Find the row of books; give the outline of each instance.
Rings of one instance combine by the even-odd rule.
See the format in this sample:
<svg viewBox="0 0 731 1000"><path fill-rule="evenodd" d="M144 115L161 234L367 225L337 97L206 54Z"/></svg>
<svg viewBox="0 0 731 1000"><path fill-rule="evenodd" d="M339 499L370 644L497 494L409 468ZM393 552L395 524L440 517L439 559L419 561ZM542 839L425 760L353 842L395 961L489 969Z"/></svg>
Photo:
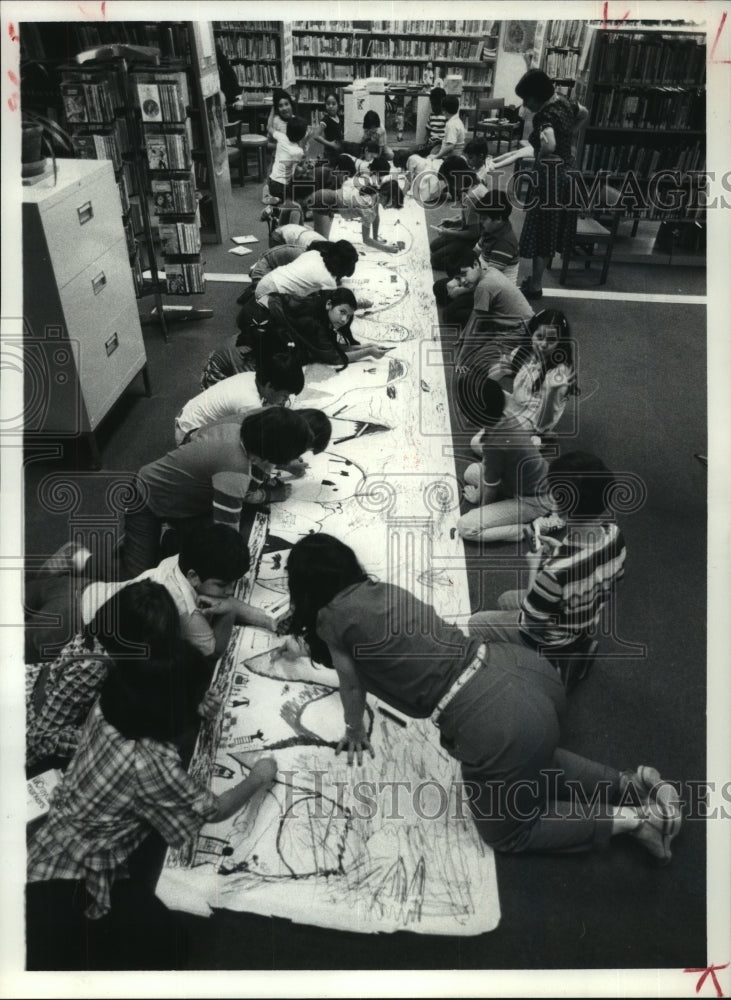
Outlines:
<svg viewBox="0 0 731 1000"><path fill-rule="evenodd" d="M95 82L63 82L60 87L66 121L69 125L81 123L104 123L112 121L115 116L115 107L109 82L105 80L99 80Z"/></svg>
<svg viewBox="0 0 731 1000"><path fill-rule="evenodd" d="M615 89L608 91L596 91L592 108L591 125L595 127L630 127L662 130L703 129L705 125L705 90L689 90L679 87L658 87L649 90Z"/></svg>
<svg viewBox="0 0 731 1000"><path fill-rule="evenodd" d="M655 38L629 33L600 35L601 41L596 74L597 82L609 83L634 82L650 85L659 84L684 84L699 86L705 82L706 46L695 39L675 39L663 36Z"/></svg>
<svg viewBox="0 0 731 1000"><path fill-rule="evenodd" d="M237 32L241 31L256 32L270 31L278 33L281 27L281 22L275 21L256 21L252 22L238 21L220 21L215 23L215 34L217 35L228 32Z"/></svg>
<svg viewBox="0 0 731 1000"><path fill-rule="evenodd" d="M145 135L145 146L148 165L151 170L184 170L191 168L192 162L188 138L184 133L177 133L159 134L158 133Z"/></svg>
<svg viewBox="0 0 731 1000"><path fill-rule="evenodd" d="M238 82L240 86L251 86L276 87L280 86L280 72L278 66L269 64L246 64L238 63L233 66Z"/></svg>
<svg viewBox="0 0 731 1000"><path fill-rule="evenodd" d="M220 48L229 60L240 58L253 59L275 59L279 57L277 37L272 35L258 35L226 34L219 37Z"/></svg>
<svg viewBox="0 0 731 1000"><path fill-rule="evenodd" d="M115 135L111 133L104 134L98 133L80 134L72 136L72 143L78 158L84 159L111 160L115 171L119 170L122 165L122 159Z"/></svg>
<svg viewBox="0 0 731 1000"><path fill-rule="evenodd" d="M664 170L678 171L682 174L689 171L704 170L706 161L704 144L699 141L688 146L668 145L661 146L638 143L619 145L587 144L583 151L581 169L586 172L593 173L604 170L617 174L622 174L631 171L642 179L648 179L659 171Z"/></svg>
<svg viewBox="0 0 731 1000"><path fill-rule="evenodd" d="M435 60L455 59L478 60L482 57L485 42L466 39L445 41L435 41L420 39L410 39L392 38L390 39L370 39L364 55L381 56L395 58L407 58L420 57Z"/></svg>
<svg viewBox="0 0 731 1000"><path fill-rule="evenodd" d="M409 58L418 58L436 60L457 59L480 60L487 51L484 41L464 40L447 42L418 39L404 39L400 38L382 39L369 38L366 34L358 36L299 36L294 57L321 56L356 58L360 57Z"/></svg>
<svg viewBox="0 0 731 1000"><path fill-rule="evenodd" d="M183 215L196 213L197 201L194 177L192 173L188 177L182 178L151 179L152 213L155 217L170 214Z"/></svg>
<svg viewBox="0 0 731 1000"><path fill-rule="evenodd" d="M199 262L193 263L175 263L166 261L165 266L166 289L168 294L176 295L197 294L205 292L205 280L203 264Z"/></svg>
<svg viewBox="0 0 731 1000"><path fill-rule="evenodd" d="M575 76L577 72L579 63L579 52L551 51L547 53L545 60L544 70L550 77L563 79Z"/></svg>
<svg viewBox="0 0 731 1000"><path fill-rule="evenodd" d="M151 123L160 122L180 123L186 120L187 110L179 87L175 79L158 78L155 82L137 81L137 88L138 101L143 122Z"/></svg>
<svg viewBox="0 0 731 1000"><path fill-rule="evenodd" d="M167 256L192 255L200 253L201 247L200 231L196 222L177 222L173 223L159 224L158 232L163 254Z"/></svg>
<svg viewBox="0 0 731 1000"><path fill-rule="evenodd" d="M458 65L452 66L445 66L442 71L444 78L453 75L462 77L464 85L479 85L487 87L492 85L494 77L494 71L492 65L481 67L466 68Z"/></svg>
<svg viewBox="0 0 731 1000"><path fill-rule="evenodd" d="M409 33L428 34L478 35L485 36L492 34L495 22L484 20L410 21L372 21L371 30L378 32L387 32L393 34Z"/></svg>
<svg viewBox="0 0 731 1000"><path fill-rule="evenodd" d="M302 59L295 62L295 71L298 79L320 79L353 80L356 75L354 63L323 61L312 59Z"/></svg>
<svg viewBox="0 0 731 1000"><path fill-rule="evenodd" d="M571 47L581 48L583 42L586 30L586 21L552 21L546 40L546 46Z"/></svg>
<svg viewBox="0 0 731 1000"><path fill-rule="evenodd" d="M29 58L67 60L76 53L105 45L119 44L152 46L160 49L162 57L190 61L190 51L187 27L184 22L151 22L112 20L65 22L61 31L57 20L45 22L24 21L21 26L21 45Z"/></svg>

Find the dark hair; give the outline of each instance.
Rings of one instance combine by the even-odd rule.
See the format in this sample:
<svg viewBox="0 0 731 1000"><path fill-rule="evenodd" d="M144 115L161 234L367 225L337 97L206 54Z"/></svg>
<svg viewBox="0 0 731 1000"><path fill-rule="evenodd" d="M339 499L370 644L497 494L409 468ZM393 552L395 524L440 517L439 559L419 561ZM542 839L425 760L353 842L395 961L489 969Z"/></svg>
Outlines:
<svg viewBox="0 0 731 1000"><path fill-rule="evenodd" d="M534 393L539 391L548 372L562 364L568 365L573 374L574 364L573 343L570 337L570 328L564 313L559 310L547 309L534 314L527 324L527 330L530 335L542 326L548 326L555 329L557 337L555 341L549 350L541 353L541 369L531 388ZM574 379L568 390L570 395L579 395L579 390ZM517 364L516 373L520 365L528 358L524 358ZM532 357L532 348L529 353Z"/></svg>
<svg viewBox="0 0 731 1000"><path fill-rule="evenodd" d="M353 157L349 154L341 153L335 161L333 170L337 174L343 174L348 177L353 177L356 172L355 162Z"/></svg>
<svg viewBox="0 0 731 1000"><path fill-rule="evenodd" d="M464 146L463 155L466 157L470 156L479 157L483 160L487 157L488 148L487 141L482 138L473 138Z"/></svg>
<svg viewBox="0 0 731 1000"><path fill-rule="evenodd" d="M213 665L207 663L202 653L179 638L167 657L111 664L100 693L100 707L105 718L124 738L134 740L148 738L166 742L178 739L199 722L197 708L211 680Z"/></svg>
<svg viewBox="0 0 731 1000"><path fill-rule="evenodd" d="M307 132L307 124L304 119L294 116L287 121L286 128L287 139L291 142L297 142L303 138Z"/></svg>
<svg viewBox="0 0 731 1000"><path fill-rule="evenodd" d="M290 626L292 634L303 636L308 645L312 659L332 668L332 661L329 649L316 632L317 614L339 593L350 585L366 581L368 576L350 547L329 534L319 533L302 537L290 551L287 566L289 591L293 612Z"/></svg>
<svg viewBox="0 0 731 1000"><path fill-rule="evenodd" d="M479 179L476 173L462 156L448 156L441 164L438 170L438 176L445 181L451 198L461 202L463 197L471 188L479 183Z"/></svg>
<svg viewBox="0 0 731 1000"><path fill-rule="evenodd" d="M375 175L379 181L382 180L383 175L389 176L391 168L391 162L383 155L378 155L369 165L370 174Z"/></svg>
<svg viewBox="0 0 731 1000"><path fill-rule="evenodd" d="M372 152L377 155L380 153L380 145L377 141L373 140L369 140L364 143L363 148L363 153Z"/></svg>
<svg viewBox="0 0 731 1000"><path fill-rule="evenodd" d="M444 101L447 95L445 90L441 87L435 87L430 91L429 98L432 112L439 113L443 110Z"/></svg>
<svg viewBox="0 0 731 1000"><path fill-rule="evenodd" d="M320 253L327 269L336 280L350 276L354 273L356 264L358 260L358 253L353 245L349 241L342 239L334 243L322 241L314 242L306 252L315 252Z"/></svg>
<svg viewBox="0 0 731 1000"><path fill-rule="evenodd" d="M244 417L241 427L241 441L246 454L279 465L284 465L294 460L308 448L310 433L305 421L294 411L279 407L268 407Z"/></svg>
<svg viewBox="0 0 731 1000"><path fill-rule="evenodd" d="M180 623L178 610L168 590L162 585L149 580L143 580L124 585L98 609L85 631L87 636L95 635L110 657L126 660L166 656L180 635Z"/></svg>
<svg viewBox="0 0 731 1000"><path fill-rule="evenodd" d="M450 94L445 97L443 104L443 109L451 115L454 115L459 109L460 105L459 96L455 94Z"/></svg>
<svg viewBox="0 0 731 1000"><path fill-rule="evenodd" d="M551 493L558 512L563 515L582 517L595 517L604 513L609 507L611 494L616 486L615 477L598 457L590 453L579 451L574 451L558 456L549 465L546 481Z"/></svg>
<svg viewBox="0 0 731 1000"><path fill-rule="evenodd" d="M332 433L332 425L328 416L318 409L304 408L296 411L307 423L311 433L311 437L310 448L314 454L318 454L324 451L327 447L330 441Z"/></svg>
<svg viewBox="0 0 731 1000"><path fill-rule="evenodd" d="M495 426L502 416L504 407L504 393L498 382L488 376L492 366L492 361L487 359L482 361L478 360L465 370L460 370L455 377L455 394L457 403L463 415L476 426L489 427Z"/></svg>
<svg viewBox="0 0 731 1000"><path fill-rule="evenodd" d="M484 196L471 198L470 203L479 214L485 216L489 219L508 219L512 212L512 205L506 191L498 188L487 188Z"/></svg>
<svg viewBox="0 0 731 1000"><path fill-rule="evenodd" d="M386 195L388 199L388 206L398 209L403 208L404 195L397 178L390 178L385 181L379 186L378 191L379 195Z"/></svg>
<svg viewBox="0 0 731 1000"><path fill-rule="evenodd" d="M335 91L329 91L324 94L323 100L323 107L329 97L334 97L337 103L338 107L340 107L340 99Z"/></svg>
<svg viewBox="0 0 731 1000"><path fill-rule="evenodd" d="M394 165L402 169L406 167L409 158L411 154L408 150L395 150L394 152L393 161Z"/></svg>
<svg viewBox="0 0 731 1000"><path fill-rule="evenodd" d="M248 548L240 532L230 526L222 524L213 524L187 534L182 543L178 560L180 569L185 576L192 570L196 573L201 582L212 579L217 579L228 583L241 578L249 571L250 559Z"/></svg>
<svg viewBox="0 0 731 1000"><path fill-rule="evenodd" d="M363 120L363 128L366 129L379 128L381 124L379 115L374 110L370 110L365 113Z"/></svg>
<svg viewBox="0 0 731 1000"><path fill-rule="evenodd" d="M529 69L520 79L515 88L515 94L523 100L532 99L544 103L550 99L555 93L555 88L551 78L541 69Z"/></svg>
<svg viewBox="0 0 731 1000"><path fill-rule="evenodd" d="M272 93L273 108L275 115L278 111L277 106L282 99L288 100L291 106L294 108L294 103L291 96L287 91L280 88L273 88Z"/></svg>
<svg viewBox="0 0 731 1000"><path fill-rule="evenodd" d="M257 360L256 369L256 382L262 386L270 384L273 390L286 390L289 394L298 395L304 388L304 375L301 363L290 353L281 352L273 354L265 353Z"/></svg>

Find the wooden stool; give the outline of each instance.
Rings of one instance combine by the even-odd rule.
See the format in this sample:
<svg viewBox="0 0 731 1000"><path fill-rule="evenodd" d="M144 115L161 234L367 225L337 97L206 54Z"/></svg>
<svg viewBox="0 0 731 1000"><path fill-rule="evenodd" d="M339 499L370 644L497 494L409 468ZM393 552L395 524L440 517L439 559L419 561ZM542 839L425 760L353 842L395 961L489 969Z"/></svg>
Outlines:
<svg viewBox="0 0 731 1000"><path fill-rule="evenodd" d="M258 173L257 178L259 182L263 181L266 172L265 153L267 142L267 138L261 135L250 133L245 133L240 136L239 147L246 163L246 169L248 172L248 154L252 152L256 154L258 163ZM250 176L247 172L246 177Z"/></svg>

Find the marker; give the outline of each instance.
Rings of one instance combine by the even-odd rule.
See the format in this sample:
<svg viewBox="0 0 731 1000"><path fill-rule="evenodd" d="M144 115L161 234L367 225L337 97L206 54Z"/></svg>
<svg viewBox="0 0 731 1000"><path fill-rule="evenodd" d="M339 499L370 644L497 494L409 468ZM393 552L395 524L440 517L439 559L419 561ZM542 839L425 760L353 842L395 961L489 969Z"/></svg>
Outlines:
<svg viewBox="0 0 731 1000"><path fill-rule="evenodd" d="M384 708L378 705L378 711L385 717L389 719L405 729L407 726L407 722L403 719Z"/></svg>

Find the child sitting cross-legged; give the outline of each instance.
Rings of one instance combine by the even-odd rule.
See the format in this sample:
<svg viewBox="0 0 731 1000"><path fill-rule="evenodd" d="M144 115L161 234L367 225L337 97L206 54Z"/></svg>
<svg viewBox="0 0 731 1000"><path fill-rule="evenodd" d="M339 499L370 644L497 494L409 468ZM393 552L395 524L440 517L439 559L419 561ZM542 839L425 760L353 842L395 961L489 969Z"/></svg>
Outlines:
<svg viewBox="0 0 731 1000"><path fill-rule="evenodd" d="M207 823L217 823L236 815L256 793L269 788L276 777L276 762L272 757L256 760L245 779L218 796L184 770L178 747L198 721L197 711L211 674L195 650L175 640L176 622L169 627L170 647L147 656L129 656L111 664L99 698L88 717L75 755L61 783L54 792L48 816L31 841L28 853L28 909L52 935L55 931L52 921L100 919L112 913L122 887L114 884L128 876L127 860L153 829L172 847L182 847ZM220 698L213 696L210 703L220 710ZM59 894L59 882L67 883L67 892ZM56 912L51 914L47 901L56 903Z"/></svg>

